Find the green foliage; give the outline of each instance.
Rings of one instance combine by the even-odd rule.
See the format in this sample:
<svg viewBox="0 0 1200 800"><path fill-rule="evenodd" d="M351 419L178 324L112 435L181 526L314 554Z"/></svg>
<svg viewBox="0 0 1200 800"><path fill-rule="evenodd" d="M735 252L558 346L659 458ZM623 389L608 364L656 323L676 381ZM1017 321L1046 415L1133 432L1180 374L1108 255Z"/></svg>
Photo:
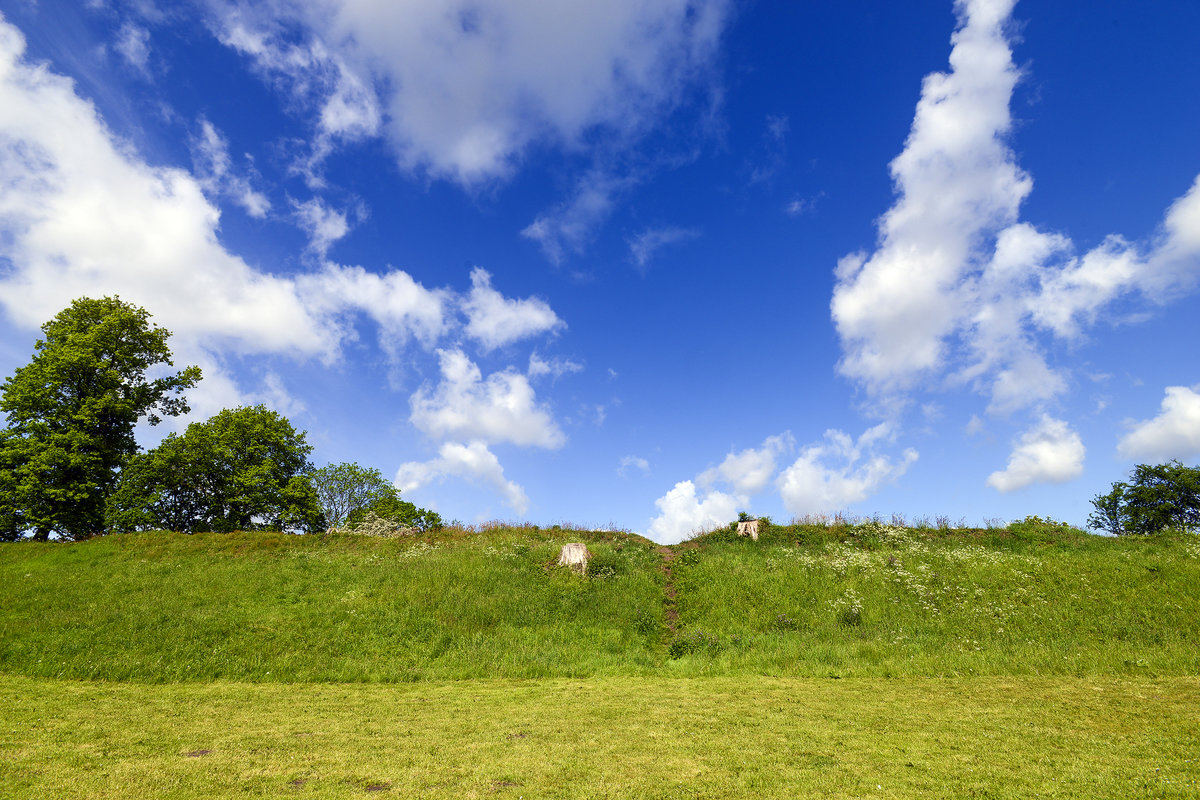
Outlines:
<svg viewBox="0 0 1200 800"><path fill-rule="evenodd" d="M340 463L327 465L310 473L310 480L316 492L327 525L332 529L345 525L352 514L365 512L375 502L396 496L396 488L385 479L378 469L363 467L355 463Z"/></svg>
<svg viewBox="0 0 1200 800"><path fill-rule="evenodd" d="M1043 518L1035 515L1030 515L1021 520L1011 522L1005 530L1016 539L1033 542L1048 542L1060 539L1086 535L1065 521L1057 521L1050 517Z"/></svg>
<svg viewBox="0 0 1200 800"><path fill-rule="evenodd" d="M1115 482L1110 493L1096 496L1092 501L1095 511L1089 518L1089 527L1118 535L1146 535L1168 530L1195 532L1200 526L1200 468L1185 466L1177 460L1166 464L1154 465L1139 464L1134 469L1130 483Z"/></svg>
<svg viewBox="0 0 1200 800"><path fill-rule="evenodd" d="M351 530L357 530L369 516L378 521L384 521L391 524L394 528L411 530L420 532L440 530L443 526L442 518L435 512L417 507L412 503L402 500L394 486L389 485L389 491L378 496L367 505L352 512L347 518L346 527Z"/></svg>
<svg viewBox="0 0 1200 800"><path fill-rule="evenodd" d="M384 478L378 469L363 467L355 463L341 463L328 465L311 473L310 480L317 494L324 518L329 529L344 529L366 534L387 536L415 531L422 532L442 529L443 523L438 514L402 500L396 487Z"/></svg>
<svg viewBox="0 0 1200 800"><path fill-rule="evenodd" d="M311 448L303 432L297 432L287 419L261 405L222 411L204 423L192 423L182 435L169 434L158 447L131 459L109 504L107 520L110 528L119 531L167 529L191 533L204 531L277 530L313 532L325 528L317 493L309 481Z"/></svg>
<svg viewBox="0 0 1200 800"><path fill-rule="evenodd" d="M104 508L120 470L137 451L133 428L141 418L156 425L164 415L173 416L189 411L182 393L201 379L198 366L150 380L146 374L158 367L172 365L168 331L151 323L147 311L112 296L99 299L80 298L42 326L43 338L36 341L33 358L0 386L0 408L7 416L8 427L0 435L0 538L15 539L32 530L33 538L43 540L54 534L66 540L86 538L104 531Z"/></svg>

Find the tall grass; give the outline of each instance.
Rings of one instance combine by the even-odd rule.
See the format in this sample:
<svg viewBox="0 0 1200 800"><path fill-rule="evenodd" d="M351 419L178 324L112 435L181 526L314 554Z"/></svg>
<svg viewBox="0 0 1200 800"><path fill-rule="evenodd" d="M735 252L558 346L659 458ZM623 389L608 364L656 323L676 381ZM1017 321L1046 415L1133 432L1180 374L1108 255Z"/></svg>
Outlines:
<svg viewBox="0 0 1200 800"><path fill-rule="evenodd" d="M396 541L351 535L323 538L266 534L135 534L71 543L0 544L0 672L43 677L150 681L397 682L432 679L761 674L784 676L1200 675L1200 539L1184 536L1106 539L1043 523L988 530L912 529L872 522L867 524L768 526L756 543L723 529L674 548L674 634L667 632L662 558L652 542L625 533L493 526ZM585 541L595 556L588 576L552 566L566 541Z"/></svg>
<svg viewBox="0 0 1200 800"><path fill-rule="evenodd" d="M144 534L104 538L73 545L25 543L5 548L0 568L5 600L0 620L0 670L36 676L167 681L220 679L262 681L402 681L429 678L578 676L640 673L654 668L661 639L657 629L638 622L661 616L662 588L651 544L623 534L595 534L587 546L616 568L605 578L589 578L552 567L567 533L495 530L483 534L396 541L357 536L323 539L266 534Z"/></svg>
<svg viewBox="0 0 1200 800"><path fill-rule="evenodd" d="M685 548L675 562L680 630L673 671L684 674L724 674L748 672L782 675L880 676L1002 674L1198 674L1200 662L1200 540L1186 535L1108 539L1046 524L984 531L916 530L870 522L856 527L795 526L771 529L756 543L720 530Z"/></svg>

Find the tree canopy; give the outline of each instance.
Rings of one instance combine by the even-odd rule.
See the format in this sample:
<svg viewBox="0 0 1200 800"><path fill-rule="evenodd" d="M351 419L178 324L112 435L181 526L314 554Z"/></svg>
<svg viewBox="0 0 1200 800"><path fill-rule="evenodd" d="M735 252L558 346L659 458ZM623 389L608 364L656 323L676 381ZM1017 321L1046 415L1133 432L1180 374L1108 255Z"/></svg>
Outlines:
<svg viewBox="0 0 1200 800"><path fill-rule="evenodd" d="M182 435L169 434L158 447L130 459L109 505L108 524L113 531L163 529L189 532L250 530L261 529L311 532L325 528L318 497L309 478L313 468L308 459L312 450L304 432L298 432L286 418L262 405L224 410L203 423L192 423Z"/></svg>
<svg viewBox="0 0 1200 800"><path fill-rule="evenodd" d="M1096 496L1091 502L1095 509L1089 518L1089 527L1118 535L1135 534L1140 535L1151 534L1170 529L1193 532L1200 528L1200 468L1185 466L1177 460L1166 464L1153 465L1139 464L1134 468L1130 482L1115 482L1110 493Z"/></svg>
<svg viewBox="0 0 1200 800"><path fill-rule="evenodd" d="M150 322L148 311L114 297L78 299L42 326L43 338L36 340L33 358L0 385L0 409L7 417L7 426L0 434L0 538L15 539L31 531L35 539L46 539L52 534L71 540L103 532L105 505L120 470L137 451L133 428L143 418L154 426L162 417L183 414L189 410L182 392L200 380L200 368L193 366L153 378L147 376L173 364L168 342L170 332Z"/></svg>
<svg viewBox="0 0 1200 800"><path fill-rule="evenodd" d="M327 524L330 528L347 527L353 528L363 523L370 514L381 520L400 526L425 530L442 527L441 517L434 512L422 509L400 498L399 492L393 484L385 479L378 469L363 467L355 463L329 464L313 472L310 476Z"/></svg>

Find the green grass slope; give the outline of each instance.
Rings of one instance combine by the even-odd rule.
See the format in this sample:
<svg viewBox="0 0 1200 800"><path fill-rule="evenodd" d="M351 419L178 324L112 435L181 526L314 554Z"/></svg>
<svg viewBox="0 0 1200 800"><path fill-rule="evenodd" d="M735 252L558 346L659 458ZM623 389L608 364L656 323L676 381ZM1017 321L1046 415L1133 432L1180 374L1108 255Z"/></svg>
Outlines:
<svg viewBox="0 0 1200 800"><path fill-rule="evenodd" d="M431 679L737 675L901 677L992 675L1160 676L1200 674L1200 539L1184 536L1107 539L1051 528L943 532L872 525L853 527L770 527L758 543L720 531L674 548L668 570L657 546L628 534L524 528L398 540L351 536L324 539L266 534L143 534L101 538L77 544L0 544L0 672L23 676L145 681L396 682ZM552 566L566 541L585 541L596 556L590 577Z"/></svg>
<svg viewBox="0 0 1200 800"><path fill-rule="evenodd" d="M72 545L25 543L1 546L0 671L42 677L156 681L405 681L427 678L516 677L636 674L653 670L659 661L660 637L655 621L661 617L663 590L652 543L622 534L582 534L601 561L615 565L608 577L589 579L550 567L564 542L581 538L580 533L493 530L482 534L399 541L353 536L324 539L273 534L142 534L100 538Z"/></svg>

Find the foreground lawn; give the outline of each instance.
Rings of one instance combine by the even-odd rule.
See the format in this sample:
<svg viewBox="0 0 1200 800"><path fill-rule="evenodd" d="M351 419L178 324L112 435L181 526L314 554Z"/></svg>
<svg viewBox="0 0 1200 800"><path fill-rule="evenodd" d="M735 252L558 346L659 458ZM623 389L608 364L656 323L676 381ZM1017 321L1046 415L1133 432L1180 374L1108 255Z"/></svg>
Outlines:
<svg viewBox="0 0 1200 800"><path fill-rule="evenodd" d="M10 798L289 796L306 797L621 797L660 798L789 797L1194 798L1200 795L1200 678L1123 679L982 677L958 679L780 679L776 678L487 680L390 685L197 683L166 685L66 681L0 675L0 795Z"/></svg>

